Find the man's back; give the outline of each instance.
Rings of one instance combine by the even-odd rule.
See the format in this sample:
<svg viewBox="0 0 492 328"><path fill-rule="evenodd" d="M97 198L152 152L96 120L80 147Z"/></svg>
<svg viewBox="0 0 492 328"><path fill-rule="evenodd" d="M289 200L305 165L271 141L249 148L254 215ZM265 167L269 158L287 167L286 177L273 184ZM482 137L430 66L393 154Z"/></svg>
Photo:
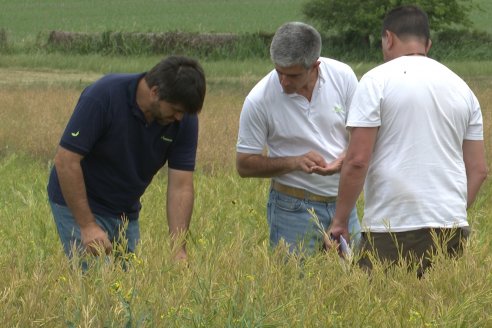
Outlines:
<svg viewBox="0 0 492 328"><path fill-rule="evenodd" d="M379 126L376 144L366 180L365 195L366 204L364 222L371 231L401 231L417 229L423 227L449 227L466 226L466 204L467 180L462 151L463 140L480 140L483 135L481 125L482 121L478 101L464 81L444 66L433 60L423 56L402 56L376 68L366 74L361 81L361 86L366 92L356 93L349 115L348 125Z"/></svg>

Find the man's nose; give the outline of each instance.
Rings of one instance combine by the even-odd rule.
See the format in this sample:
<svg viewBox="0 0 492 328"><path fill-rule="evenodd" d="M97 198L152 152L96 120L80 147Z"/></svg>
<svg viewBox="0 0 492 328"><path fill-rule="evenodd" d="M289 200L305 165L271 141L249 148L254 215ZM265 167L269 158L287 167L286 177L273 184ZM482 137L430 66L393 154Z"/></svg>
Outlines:
<svg viewBox="0 0 492 328"><path fill-rule="evenodd" d="M289 85L289 80L287 76L282 74L279 75L280 83L283 86Z"/></svg>

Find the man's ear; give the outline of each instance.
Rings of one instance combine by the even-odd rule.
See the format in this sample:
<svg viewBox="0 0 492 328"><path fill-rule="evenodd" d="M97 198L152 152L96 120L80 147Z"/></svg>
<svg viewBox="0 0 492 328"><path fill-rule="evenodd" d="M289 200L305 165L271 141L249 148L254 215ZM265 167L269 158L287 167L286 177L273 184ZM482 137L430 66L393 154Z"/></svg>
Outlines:
<svg viewBox="0 0 492 328"><path fill-rule="evenodd" d="M385 30L384 35L385 38L387 43L387 49L391 49L393 45L395 40L394 39L395 35L390 31L389 30Z"/></svg>
<svg viewBox="0 0 492 328"><path fill-rule="evenodd" d="M429 39L425 49L425 54L427 55L432 45L432 43L431 39Z"/></svg>
<svg viewBox="0 0 492 328"><path fill-rule="evenodd" d="M158 101L159 97L158 86L154 86L150 88L150 96L153 98L157 98Z"/></svg>

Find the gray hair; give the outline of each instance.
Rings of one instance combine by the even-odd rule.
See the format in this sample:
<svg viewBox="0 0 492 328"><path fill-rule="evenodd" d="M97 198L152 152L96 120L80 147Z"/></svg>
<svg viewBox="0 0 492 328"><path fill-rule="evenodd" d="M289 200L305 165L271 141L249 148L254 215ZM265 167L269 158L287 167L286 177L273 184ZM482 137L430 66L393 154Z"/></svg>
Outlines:
<svg viewBox="0 0 492 328"><path fill-rule="evenodd" d="M290 67L296 65L301 65L308 68L316 62L320 56L321 52L321 37L318 31L313 27L307 24L300 22L289 22L279 27L274 36L271 43L270 50L271 59L275 65L282 67Z"/></svg>

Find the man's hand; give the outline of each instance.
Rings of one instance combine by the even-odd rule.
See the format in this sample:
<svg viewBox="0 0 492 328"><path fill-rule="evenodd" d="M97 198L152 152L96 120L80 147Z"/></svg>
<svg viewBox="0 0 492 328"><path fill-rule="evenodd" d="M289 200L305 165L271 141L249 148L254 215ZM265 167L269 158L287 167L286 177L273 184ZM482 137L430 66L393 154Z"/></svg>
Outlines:
<svg viewBox="0 0 492 328"><path fill-rule="evenodd" d="M188 261L187 253L185 248L184 246L177 250L177 251L175 255L174 256L174 261L177 263L181 263L187 265Z"/></svg>
<svg viewBox="0 0 492 328"><path fill-rule="evenodd" d="M338 248L339 253L341 252L340 245L340 236L344 236L343 237L348 244L350 242L349 238L350 236L349 231L347 225L339 225L337 221L334 217L332 224L328 230L323 234L324 248L326 249L330 249L334 247Z"/></svg>
<svg viewBox="0 0 492 328"><path fill-rule="evenodd" d="M328 165L322 156L318 153L314 151L310 151L310 152L304 154L296 158L296 169L311 174L311 173L315 173L313 170L320 167L325 167Z"/></svg>
<svg viewBox="0 0 492 328"><path fill-rule="evenodd" d="M95 222L91 222L86 226L80 228L81 232L81 238L83 246L87 252L87 253L98 256L104 254L109 255L112 251L112 245L110 241L106 232Z"/></svg>
<svg viewBox="0 0 492 328"><path fill-rule="evenodd" d="M312 167L312 173L313 173L325 176L334 174L340 172L340 171L342 167L343 161L345 157L345 154L342 155L335 160L329 163L327 163L323 166L316 166Z"/></svg>

